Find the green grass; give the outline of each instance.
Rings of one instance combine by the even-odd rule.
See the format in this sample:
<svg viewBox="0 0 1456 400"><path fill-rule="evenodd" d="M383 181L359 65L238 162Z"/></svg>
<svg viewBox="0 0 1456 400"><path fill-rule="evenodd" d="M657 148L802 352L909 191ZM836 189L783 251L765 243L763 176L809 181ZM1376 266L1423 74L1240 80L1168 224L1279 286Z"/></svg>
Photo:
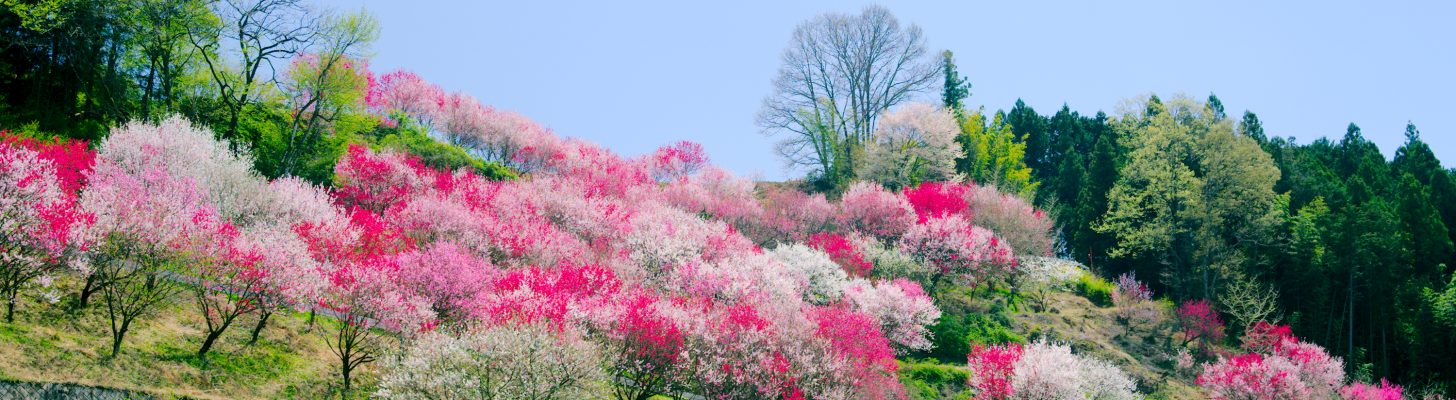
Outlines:
<svg viewBox="0 0 1456 400"><path fill-rule="evenodd" d="M336 388L338 379L333 367L334 357L324 343L322 330L306 331L307 315L274 315L258 344L247 346L248 334L256 320L246 317L236 321L204 361L195 355L203 336L202 321L188 293L184 292L153 314L138 321L125 340L121 354L110 359L110 335L103 305L94 303L87 309L75 310L70 301L53 304L25 301L17 310L15 323L0 322L0 378L22 381L72 383L140 392L164 398L337 398ZM362 385L355 395L367 394L373 371L367 366L361 373Z"/></svg>

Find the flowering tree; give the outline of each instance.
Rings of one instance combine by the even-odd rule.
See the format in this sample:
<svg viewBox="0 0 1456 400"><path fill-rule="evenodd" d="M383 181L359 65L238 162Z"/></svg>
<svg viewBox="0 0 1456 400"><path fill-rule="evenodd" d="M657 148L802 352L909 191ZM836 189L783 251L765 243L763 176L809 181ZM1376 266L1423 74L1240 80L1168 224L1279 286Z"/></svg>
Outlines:
<svg viewBox="0 0 1456 400"><path fill-rule="evenodd" d="M850 282L845 289L845 299L857 310L874 317L879 321L881 330L900 353L929 350L932 344L928 327L936 322L942 314L930 298L919 285L904 279L871 283L860 278Z"/></svg>
<svg viewBox="0 0 1456 400"><path fill-rule="evenodd" d="M399 290L393 283L398 279L387 258L371 257L338 265L334 271L329 272L319 300L319 305L337 318L337 323L331 324L332 332L325 332L325 342L339 361L338 370L342 379L342 391L346 393L352 388L352 375L361 365L376 361L383 346L380 330L385 329L409 334L428 327L433 317L425 300Z"/></svg>
<svg viewBox="0 0 1456 400"><path fill-rule="evenodd" d="M1346 400L1400 400L1404 399L1404 390L1401 386L1392 384L1385 379L1381 379L1380 383L1376 385L1361 383L1353 383L1341 389L1340 392L1341 397Z"/></svg>
<svg viewBox="0 0 1456 400"><path fill-rule="evenodd" d="M682 358L685 338L681 329L672 321L662 315L658 308L657 299L647 293L628 295L624 300L622 313L610 332L608 350L611 355L608 362L608 371L615 377L614 394L617 399L645 399L657 394L669 393L679 383L675 373L678 369L677 364Z"/></svg>
<svg viewBox="0 0 1456 400"><path fill-rule="evenodd" d="M648 162L653 178L660 182L670 182L682 179L695 173L708 163L708 157L699 143L685 141L681 141L670 145L661 147L648 157Z"/></svg>
<svg viewBox="0 0 1456 400"><path fill-rule="evenodd" d="M1039 340L1022 348L1021 356L1015 364L1011 385L1015 389L1012 398L1030 400L1045 400L1078 398L1097 399L1137 399L1141 397L1135 392L1136 384L1115 366L1105 361L1072 354L1070 346Z"/></svg>
<svg viewBox="0 0 1456 400"><path fill-rule="evenodd" d="M1299 341L1296 337L1284 334L1283 329L1266 324L1257 325L1250 330L1255 334L1248 342L1260 350L1243 355L1224 357L1204 366L1196 381L1213 399L1284 399L1335 398L1344 382L1344 364L1339 358L1330 356L1323 348L1313 344ZM1360 391L1365 388L1345 388L1351 392ZM1274 340L1272 345L1265 343L1268 339Z"/></svg>
<svg viewBox="0 0 1456 400"><path fill-rule="evenodd" d="M1052 256L1054 223L1044 211L1036 208L1020 197L1013 194L1003 193L993 186L971 186L964 194L971 215L970 222L994 231L1021 255Z"/></svg>
<svg viewBox="0 0 1456 400"><path fill-rule="evenodd" d="M847 281L847 275L844 270L823 252L802 244L781 244L768 253L778 260L804 287L800 290L804 295L804 300L814 304L823 305L838 301L843 294Z"/></svg>
<svg viewBox="0 0 1456 400"><path fill-rule="evenodd" d="M396 261L399 271L400 285L412 291L414 295L427 299L435 315L445 322L463 323L468 320L476 296L489 289L490 282L498 272L494 266L465 252L457 246L448 242L442 242L425 249L399 254Z"/></svg>
<svg viewBox="0 0 1456 400"><path fill-rule="evenodd" d="M846 272L857 277L864 277L869 275L874 268L873 264L852 240L838 234L824 232L811 235L808 241L809 246L825 253Z"/></svg>
<svg viewBox="0 0 1456 400"><path fill-rule="evenodd" d="M900 240L898 245L901 250L914 256L916 260L932 266L940 272L932 278L932 284L937 284L946 276L958 281L987 282L1008 276L1015 264L1012 249L987 229L971 225L964 217L953 215L945 217L937 217L912 227Z"/></svg>
<svg viewBox="0 0 1456 400"><path fill-rule="evenodd" d="M971 384L984 398L1001 399L1045 400L1082 398L1091 399L1139 399L1134 381L1109 362L1072 354L1070 346L1039 340L1027 346L1015 344L987 347L976 346L968 357L971 370Z"/></svg>
<svg viewBox="0 0 1456 400"><path fill-rule="evenodd" d="M871 315L844 308L831 306L818 307L811 311L810 316L817 325L816 337L828 342L828 354L823 362L831 363L829 368L831 372L821 388L810 385L809 394L814 397L817 392L848 390L848 396L859 398L886 398L903 396L902 388L894 375L898 368L891 345L879 329L879 322Z"/></svg>
<svg viewBox="0 0 1456 400"><path fill-rule="evenodd" d="M197 353L198 358L204 358L216 341L233 323L238 317L257 310L262 303L258 295L264 292L269 277L260 256L253 250L263 250L239 246L239 233L232 225L216 220L213 215L199 214L193 221L196 226L184 241L186 246L178 257L179 261L194 264L194 281L191 285L204 320L205 337Z"/></svg>
<svg viewBox="0 0 1456 400"><path fill-rule="evenodd" d="M866 162L856 167L858 176L879 182L889 187L905 187L927 181L939 181L952 180L955 170L955 160L961 156L961 148L955 140L960 131L953 114L948 110L924 103L912 103L885 113L875 128L874 135L866 147Z"/></svg>
<svg viewBox="0 0 1456 400"><path fill-rule="evenodd" d="M577 337L563 337L546 328L535 326L511 326L507 325L468 332L457 338L437 332L424 334L406 347L401 356L386 358L382 364L384 372L375 396L387 399L453 398L496 399L578 399L595 397L599 390L596 386L607 379L600 366L600 353L594 344Z"/></svg>
<svg viewBox="0 0 1456 400"><path fill-rule="evenodd" d="M1015 373L1016 363L1021 357L1023 350L1021 344L1013 344L984 347L976 344L968 356L968 365L971 370L969 386L977 389L978 395L991 399L1009 399L1014 392L1012 381Z"/></svg>
<svg viewBox="0 0 1456 400"><path fill-rule="evenodd" d="M429 126L433 118L437 115L444 102L445 93L442 88L425 80L413 72L402 70L398 70L381 76L375 85L370 88L368 104L382 112L399 111L417 120L420 125Z"/></svg>
<svg viewBox="0 0 1456 400"><path fill-rule="evenodd" d="M1222 342L1225 336L1224 323L1208 300L1197 300L1182 303L1177 310L1179 323L1182 327L1185 341L1198 343L1199 347L1206 352L1210 350L1212 345Z"/></svg>
<svg viewBox="0 0 1456 400"><path fill-rule="evenodd" d="M765 213L759 224L763 226L766 236L761 239L785 241L803 241L811 234L823 231L829 228L835 210L822 193L809 194L790 188L769 189L764 195L763 206Z"/></svg>
<svg viewBox="0 0 1456 400"><path fill-rule="evenodd" d="M918 222L922 224L933 218L968 213L969 209L965 194L970 188L964 185L952 183L928 182L912 187L906 187L902 192L903 197L911 204L918 217Z"/></svg>
<svg viewBox="0 0 1456 400"><path fill-rule="evenodd" d="M884 240L895 240L916 222L915 211L910 202L877 184L869 182L856 182L849 187L841 197L836 215L836 223L840 228L862 232Z"/></svg>
<svg viewBox="0 0 1456 400"><path fill-rule="evenodd" d="M36 281L48 282L51 274L58 272L66 265L65 258L69 250L77 247L72 235L73 225L90 223L90 217L76 207L77 192L84 183L82 172L90 169L94 155L80 142L42 143L12 138L0 131L0 145L0 294L6 301L5 321L13 323L15 303L20 293Z"/></svg>
<svg viewBox="0 0 1456 400"><path fill-rule="evenodd" d="M173 281L177 272L167 270L176 256L170 249L184 247L186 240L197 227L193 220L214 218L212 210L191 180L177 178L155 167L145 169L138 177L128 174L112 161L104 146L90 180L91 184L81 197L80 206L95 217L95 224L88 226L83 235L96 244L91 245L91 275L95 276L104 298L112 336L112 357L119 353L123 339L136 319L152 312L157 305L170 298L179 288Z"/></svg>

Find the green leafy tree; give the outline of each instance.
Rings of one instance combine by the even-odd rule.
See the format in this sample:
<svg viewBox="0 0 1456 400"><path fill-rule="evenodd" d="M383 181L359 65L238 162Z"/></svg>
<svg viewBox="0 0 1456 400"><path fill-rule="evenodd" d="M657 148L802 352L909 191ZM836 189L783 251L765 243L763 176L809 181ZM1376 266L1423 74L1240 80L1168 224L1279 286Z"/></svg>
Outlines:
<svg viewBox="0 0 1456 400"><path fill-rule="evenodd" d="M949 50L944 50L941 56L941 68L944 79L942 94L942 105L946 108L951 110L959 115L964 109L963 101L970 96L971 83L969 83L965 77L960 76L955 62L953 53Z"/></svg>
<svg viewBox="0 0 1456 400"><path fill-rule="evenodd" d="M1206 105L1179 96L1166 105L1155 96L1128 109L1141 111L1126 112L1116 124L1128 141L1129 153L1109 196L1109 209L1094 229L1116 236L1116 245L1109 251L1114 258L1141 258L1157 262L1167 283L1183 298L1214 298L1214 285L1222 272L1243 267L1254 244L1267 239L1278 218L1279 197L1272 191L1279 174L1268 155L1251 139L1235 135L1228 120L1216 119L1216 113Z"/></svg>
<svg viewBox="0 0 1456 400"><path fill-rule="evenodd" d="M1025 154L1026 144L1018 140L1010 125L1006 123L1004 114L998 112L988 122L982 109L968 114L960 124L960 134L955 138L962 150L962 156L956 159L956 170L979 184L994 185L1004 192L1012 193L1027 199L1034 198L1038 185L1032 177L1032 170L1025 163Z"/></svg>

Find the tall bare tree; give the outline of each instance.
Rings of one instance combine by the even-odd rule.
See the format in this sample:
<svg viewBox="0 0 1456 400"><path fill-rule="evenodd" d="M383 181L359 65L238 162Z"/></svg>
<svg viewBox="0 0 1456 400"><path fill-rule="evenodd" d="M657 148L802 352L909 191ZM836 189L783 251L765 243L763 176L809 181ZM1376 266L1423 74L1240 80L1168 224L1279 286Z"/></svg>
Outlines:
<svg viewBox="0 0 1456 400"><path fill-rule="evenodd" d="M221 136L236 143L240 117L245 108L258 100L263 84L275 82L279 71L274 61L290 58L307 47L318 33L321 16L305 5L303 0L220 0L212 5L219 20L217 24L192 29L189 38L197 49L218 91L219 98L228 113L228 126ZM235 70L228 62L228 57L236 58L237 66Z"/></svg>
<svg viewBox="0 0 1456 400"><path fill-rule="evenodd" d="M916 94L933 89L940 72L933 58L928 57L922 32L918 26L903 27L887 8L869 5L859 15L825 14L799 25L793 34L789 47L784 51L779 75L774 81L774 92L765 99L757 120L766 135L785 136L777 148L789 165L806 167L826 177L854 164L853 157L874 132L875 121L882 112L911 98Z"/></svg>
<svg viewBox="0 0 1456 400"><path fill-rule="evenodd" d="M281 86L292 109L287 145L282 165L284 175L292 174L300 148L308 148L316 144L322 135L320 124L333 122L338 116L361 106L368 88L363 74L365 67L359 60L366 55L370 44L377 39L379 30L378 20L363 10L357 12L332 15L325 18L318 32L315 45L306 56L296 60Z"/></svg>

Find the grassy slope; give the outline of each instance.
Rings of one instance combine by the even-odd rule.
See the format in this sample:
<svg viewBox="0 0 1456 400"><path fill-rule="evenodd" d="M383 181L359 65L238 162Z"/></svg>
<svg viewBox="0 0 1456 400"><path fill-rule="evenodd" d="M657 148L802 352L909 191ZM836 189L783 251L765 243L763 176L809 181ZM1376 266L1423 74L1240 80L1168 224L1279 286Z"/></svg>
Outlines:
<svg viewBox="0 0 1456 400"><path fill-rule="evenodd" d="M1054 291L1047 293L1041 304L1023 307L1012 315L1013 329L1029 337L1042 336L1070 344L1076 352L1112 362L1138 381L1141 393L1152 393L1154 398L1199 399L1203 397L1188 378L1175 375L1167 358L1167 349L1172 347L1173 333L1169 324L1154 328L1132 329L1118 321L1115 308L1098 307L1086 298L1067 292ZM1163 310L1168 315L1172 310Z"/></svg>
<svg viewBox="0 0 1456 400"><path fill-rule="evenodd" d="M205 366L195 355L202 338L202 320L187 291L157 313L138 322L127 337L120 355L115 359L106 359L110 351L109 323L103 305L95 302L87 310L71 313L69 299L55 305L26 301L17 308L15 324L0 323L0 378L24 381L74 383L143 392L161 397L225 398L326 398L337 379L332 367L333 355L323 342L322 329L306 332L307 315L274 315L257 345L245 346L255 319L246 316L235 322L209 355Z"/></svg>

